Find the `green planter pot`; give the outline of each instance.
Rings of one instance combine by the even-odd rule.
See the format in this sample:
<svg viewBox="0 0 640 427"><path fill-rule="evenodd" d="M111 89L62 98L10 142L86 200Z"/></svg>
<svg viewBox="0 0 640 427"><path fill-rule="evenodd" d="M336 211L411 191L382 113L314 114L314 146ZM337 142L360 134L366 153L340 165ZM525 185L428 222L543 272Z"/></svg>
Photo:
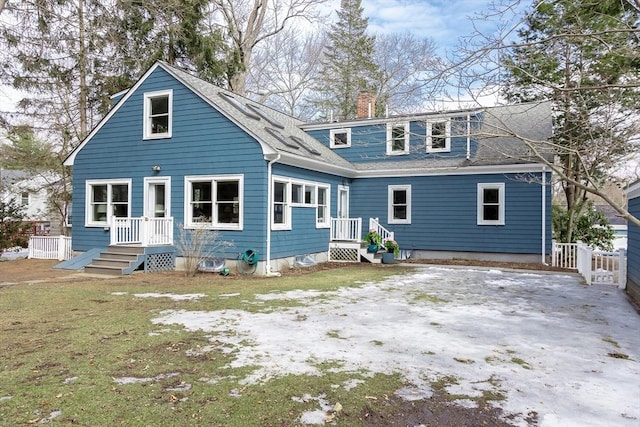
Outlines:
<svg viewBox="0 0 640 427"><path fill-rule="evenodd" d="M392 252L386 252L382 254L382 263L387 264L391 264L395 262L395 254Z"/></svg>
<svg viewBox="0 0 640 427"><path fill-rule="evenodd" d="M367 251L370 253L375 253L377 252L379 247L375 244L369 244Z"/></svg>

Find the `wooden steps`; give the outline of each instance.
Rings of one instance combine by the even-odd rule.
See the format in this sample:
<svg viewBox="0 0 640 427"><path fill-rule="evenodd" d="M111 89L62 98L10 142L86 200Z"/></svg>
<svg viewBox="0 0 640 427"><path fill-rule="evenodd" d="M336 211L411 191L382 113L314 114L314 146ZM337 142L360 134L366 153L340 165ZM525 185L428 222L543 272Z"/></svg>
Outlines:
<svg viewBox="0 0 640 427"><path fill-rule="evenodd" d="M99 257L92 259L91 264L84 267L84 272L94 274L117 275L126 275L130 274L138 268L145 260L145 248L137 246L117 246L111 245L104 251L99 253Z"/></svg>

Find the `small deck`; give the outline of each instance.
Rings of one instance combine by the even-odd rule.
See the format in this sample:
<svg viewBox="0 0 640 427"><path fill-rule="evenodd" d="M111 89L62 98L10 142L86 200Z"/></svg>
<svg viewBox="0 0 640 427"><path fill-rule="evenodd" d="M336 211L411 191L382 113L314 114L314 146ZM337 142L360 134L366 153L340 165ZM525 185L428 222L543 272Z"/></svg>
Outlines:
<svg viewBox="0 0 640 427"><path fill-rule="evenodd" d="M331 218L331 229L328 256L329 261L348 262L359 262L382 263L382 252L372 253L368 252L368 242L365 242L362 237L362 218ZM378 218L369 218L369 230L376 230L383 239L389 239L394 240L394 233L388 230L379 224Z"/></svg>

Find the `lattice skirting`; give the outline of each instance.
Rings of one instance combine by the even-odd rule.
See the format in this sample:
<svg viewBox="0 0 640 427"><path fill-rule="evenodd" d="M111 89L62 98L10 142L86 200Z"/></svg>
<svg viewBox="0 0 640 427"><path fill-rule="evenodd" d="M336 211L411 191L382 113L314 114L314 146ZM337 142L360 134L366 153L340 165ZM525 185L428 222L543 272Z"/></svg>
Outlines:
<svg viewBox="0 0 640 427"><path fill-rule="evenodd" d="M145 261L145 272L171 271L175 269L175 259L176 261L175 253L155 253L153 254L148 254Z"/></svg>
<svg viewBox="0 0 640 427"><path fill-rule="evenodd" d="M357 248L332 247L329 251L329 261L335 261L358 262L359 260L359 249Z"/></svg>

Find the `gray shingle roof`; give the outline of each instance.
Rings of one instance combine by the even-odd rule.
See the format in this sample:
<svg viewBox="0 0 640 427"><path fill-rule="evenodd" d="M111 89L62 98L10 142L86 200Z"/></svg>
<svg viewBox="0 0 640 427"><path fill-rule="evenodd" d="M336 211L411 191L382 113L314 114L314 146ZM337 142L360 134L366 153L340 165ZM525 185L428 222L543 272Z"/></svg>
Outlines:
<svg viewBox="0 0 640 427"><path fill-rule="evenodd" d="M276 151L347 169L354 169L351 164L305 132L299 127L303 122L285 114L204 81L168 64L161 62L162 66L175 77L213 105L220 111L247 131L259 141L266 144ZM241 111L246 106L252 107L268 116L267 121L262 115L251 110ZM240 108L234 105L234 100L239 104ZM273 123L281 124L281 128Z"/></svg>

